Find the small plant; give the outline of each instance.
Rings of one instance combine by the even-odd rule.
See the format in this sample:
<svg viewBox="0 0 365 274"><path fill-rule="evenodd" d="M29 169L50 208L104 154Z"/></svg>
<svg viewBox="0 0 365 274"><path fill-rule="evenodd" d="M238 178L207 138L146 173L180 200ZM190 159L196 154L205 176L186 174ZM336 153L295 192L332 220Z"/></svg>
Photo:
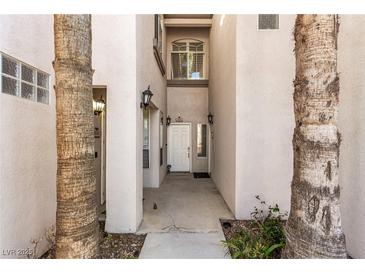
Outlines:
<svg viewBox="0 0 365 274"><path fill-rule="evenodd" d="M255 206L254 210L251 214L252 219L248 221L247 227L233 235L231 239L222 242L231 252L232 258L261 259L280 258L281 252L285 245L285 238L283 222L283 218L287 216L287 212L282 213L278 205L272 206L267 204L258 195L254 197L260 202L260 208Z"/></svg>
<svg viewBox="0 0 365 274"><path fill-rule="evenodd" d="M108 233L106 237L107 242L108 241L111 241L113 237L111 236L113 235Z"/></svg>

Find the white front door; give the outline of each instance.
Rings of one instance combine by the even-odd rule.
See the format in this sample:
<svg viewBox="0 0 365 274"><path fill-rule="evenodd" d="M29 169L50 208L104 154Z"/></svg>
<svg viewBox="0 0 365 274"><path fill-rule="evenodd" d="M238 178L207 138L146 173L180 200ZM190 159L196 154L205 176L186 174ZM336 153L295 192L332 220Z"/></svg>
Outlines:
<svg viewBox="0 0 365 274"><path fill-rule="evenodd" d="M171 124L169 127L169 140L168 144L169 156L169 163L171 166L171 172L186 172L190 171L190 124Z"/></svg>

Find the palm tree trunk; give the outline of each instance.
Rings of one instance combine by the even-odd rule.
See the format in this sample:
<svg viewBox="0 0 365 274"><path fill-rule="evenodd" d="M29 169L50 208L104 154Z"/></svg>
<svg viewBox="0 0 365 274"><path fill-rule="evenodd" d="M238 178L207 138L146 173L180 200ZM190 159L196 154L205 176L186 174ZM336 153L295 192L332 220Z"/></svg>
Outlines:
<svg viewBox="0 0 365 274"><path fill-rule="evenodd" d="M56 258L93 258L97 256L98 248L98 229L96 199L96 184L94 156L94 133L92 101L92 77L93 73L91 65L91 15L54 15L54 22L55 62L54 60L55 78L57 130L57 203L56 226Z"/></svg>
<svg viewBox="0 0 365 274"><path fill-rule="evenodd" d="M294 106L296 126L294 130L293 142L294 158L294 171L291 189L291 208L286 230L287 243L283 254L283 258L346 258L345 239L341 226L340 205L340 189L338 181L340 136L337 126L339 95L339 78L337 72L337 45L338 19L336 15L297 15L295 27L295 34L296 76L294 83Z"/></svg>

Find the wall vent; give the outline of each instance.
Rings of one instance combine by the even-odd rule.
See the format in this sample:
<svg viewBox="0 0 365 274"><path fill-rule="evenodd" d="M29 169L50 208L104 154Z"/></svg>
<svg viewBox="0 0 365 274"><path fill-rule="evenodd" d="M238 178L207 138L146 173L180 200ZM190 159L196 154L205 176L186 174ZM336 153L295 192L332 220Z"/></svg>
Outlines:
<svg viewBox="0 0 365 274"><path fill-rule="evenodd" d="M277 14L259 14L258 19L258 29L279 29L279 15Z"/></svg>

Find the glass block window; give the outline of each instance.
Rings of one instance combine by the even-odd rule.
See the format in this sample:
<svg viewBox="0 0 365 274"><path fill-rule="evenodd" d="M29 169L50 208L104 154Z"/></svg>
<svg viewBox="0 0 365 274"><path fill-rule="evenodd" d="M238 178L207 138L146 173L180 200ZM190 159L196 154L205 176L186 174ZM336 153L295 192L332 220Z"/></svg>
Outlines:
<svg viewBox="0 0 365 274"><path fill-rule="evenodd" d="M279 15L277 14L259 14L258 19L258 29L279 29Z"/></svg>
<svg viewBox="0 0 365 274"><path fill-rule="evenodd" d="M12 57L0 52L1 72L0 70L1 78L1 93L8 94L23 98L29 100L45 104L49 104L49 74L41 71Z"/></svg>
<svg viewBox="0 0 365 274"><path fill-rule="evenodd" d="M204 79L204 67L205 61L204 42L197 40L177 40L172 43L171 61L172 69L171 73L172 75L172 79Z"/></svg>

